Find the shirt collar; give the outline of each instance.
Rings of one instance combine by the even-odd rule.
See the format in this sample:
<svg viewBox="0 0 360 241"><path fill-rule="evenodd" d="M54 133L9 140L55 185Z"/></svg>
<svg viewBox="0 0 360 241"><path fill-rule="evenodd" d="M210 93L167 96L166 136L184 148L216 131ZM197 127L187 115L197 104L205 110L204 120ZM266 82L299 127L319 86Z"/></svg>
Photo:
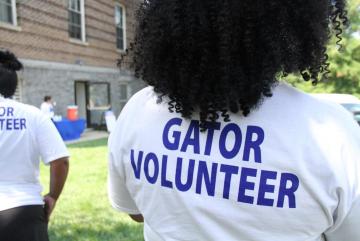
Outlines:
<svg viewBox="0 0 360 241"><path fill-rule="evenodd" d="M4 96L0 94L0 101L2 101L0 102L5 101L5 97Z"/></svg>

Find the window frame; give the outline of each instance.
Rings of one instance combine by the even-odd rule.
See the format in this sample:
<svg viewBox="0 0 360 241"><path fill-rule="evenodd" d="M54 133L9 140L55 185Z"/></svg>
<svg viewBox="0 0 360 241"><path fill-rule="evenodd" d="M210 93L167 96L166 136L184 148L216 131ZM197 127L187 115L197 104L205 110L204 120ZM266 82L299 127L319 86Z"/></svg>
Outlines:
<svg viewBox="0 0 360 241"><path fill-rule="evenodd" d="M114 16L115 20L116 40L116 48L117 50L122 52L126 50L127 46L127 30L126 25L127 27L126 20L126 8L123 3L117 2L115 4L115 11ZM122 10L122 18L123 42L123 49L118 48L118 42L117 31L118 27L117 22L117 15L116 13L118 9L119 6Z"/></svg>
<svg viewBox="0 0 360 241"><path fill-rule="evenodd" d="M111 106L111 83L109 82L88 82L87 84L88 100L87 100L89 103L87 103L87 106L88 104L90 112L92 110L106 110L110 108ZM94 86L98 86L96 85L101 85L106 86L107 97L107 101L108 101L107 105L97 106L91 106L90 104L91 96L92 98L91 87Z"/></svg>
<svg viewBox="0 0 360 241"><path fill-rule="evenodd" d="M85 0L77 0L80 1L80 12L71 8L71 1L73 0L68 0L68 13L70 12L74 12L78 14L80 14L80 21L81 21L80 25L81 29L80 28L81 34L81 39L75 38L70 36L70 14L68 14L68 32L70 39L71 40L80 41L84 43L86 42L86 33L85 14Z"/></svg>
<svg viewBox="0 0 360 241"><path fill-rule="evenodd" d="M14 26L18 26L17 17L17 11L16 0L11 0L11 16L12 14L11 24L10 22L0 21L1 24L9 25ZM7 4L6 3L0 0L3 4Z"/></svg>
<svg viewBox="0 0 360 241"><path fill-rule="evenodd" d="M23 79L24 78L20 77L18 78L18 82L16 90L13 96L13 99L19 102L22 102L23 98L22 99L23 93Z"/></svg>
<svg viewBox="0 0 360 241"><path fill-rule="evenodd" d="M119 90L120 96L119 100L120 106L122 106L120 110L120 113L124 107L129 100L131 96L131 87L130 82L126 82L128 81L124 82L120 82L119 85ZM121 88L126 88L126 98L122 98L121 93Z"/></svg>

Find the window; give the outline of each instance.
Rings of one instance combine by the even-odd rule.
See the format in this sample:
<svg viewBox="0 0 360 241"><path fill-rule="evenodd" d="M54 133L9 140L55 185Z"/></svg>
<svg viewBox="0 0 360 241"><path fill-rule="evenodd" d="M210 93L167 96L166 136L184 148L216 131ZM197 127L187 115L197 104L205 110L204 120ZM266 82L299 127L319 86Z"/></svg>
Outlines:
<svg viewBox="0 0 360 241"><path fill-rule="evenodd" d="M118 4L115 7L115 14L116 34L116 39L117 49L121 50L125 50L126 46L126 14L125 9L122 5Z"/></svg>
<svg viewBox="0 0 360 241"><path fill-rule="evenodd" d="M89 119L88 120L89 126L95 127L97 126L101 126L105 124L104 113L106 111L110 109L111 108L110 89L110 84L108 83L89 83L88 86L88 110L89 116L88 114Z"/></svg>
<svg viewBox="0 0 360 241"><path fill-rule="evenodd" d="M110 84L108 83L92 83L90 84L89 85L89 105L90 109L99 109L106 110L110 108Z"/></svg>
<svg viewBox="0 0 360 241"><path fill-rule="evenodd" d="M0 22L3 22L17 26L16 5L16 0L0 0Z"/></svg>
<svg viewBox="0 0 360 241"><path fill-rule="evenodd" d="M85 42L85 19L84 4L84 0L69 0L69 6L68 10L69 18L69 34L70 38L77 39L82 41Z"/></svg>
<svg viewBox="0 0 360 241"><path fill-rule="evenodd" d="M120 86L120 109L121 111L129 99L130 97L130 91L131 93L130 87L128 83L121 83Z"/></svg>
<svg viewBox="0 0 360 241"><path fill-rule="evenodd" d="M19 102L23 101L22 100L22 82L23 82L21 78L18 78L18 84L16 90L14 94L13 99Z"/></svg>

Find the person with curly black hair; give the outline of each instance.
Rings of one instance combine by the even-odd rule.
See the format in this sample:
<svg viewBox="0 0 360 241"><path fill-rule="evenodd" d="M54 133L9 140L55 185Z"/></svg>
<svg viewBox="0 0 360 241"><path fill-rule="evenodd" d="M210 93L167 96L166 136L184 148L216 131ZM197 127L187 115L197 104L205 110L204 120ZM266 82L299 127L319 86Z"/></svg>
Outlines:
<svg viewBox="0 0 360 241"><path fill-rule="evenodd" d="M348 24L345 0L260 1L240 0L146 0L140 7L135 40L128 52L133 57L135 73L149 85L131 98L121 113L116 126L109 139L109 197L113 207L129 214L135 221L144 222L145 241L181 240L304 241L360 241L360 145L360 129L350 114L337 105L319 100L292 87L280 79L293 72L315 85L322 79L326 79L330 70L326 48L332 35L336 35L339 47L343 30Z"/></svg>
<svg viewBox="0 0 360 241"><path fill-rule="evenodd" d="M51 120L35 107L17 102L11 99L16 90L18 82L17 71L21 70L23 66L12 52L0 49L0 241L48 241L47 226L50 216L61 193L68 173L68 152L60 136ZM39 182L39 171L40 157L45 164L50 165L50 192L42 198L42 188Z"/></svg>

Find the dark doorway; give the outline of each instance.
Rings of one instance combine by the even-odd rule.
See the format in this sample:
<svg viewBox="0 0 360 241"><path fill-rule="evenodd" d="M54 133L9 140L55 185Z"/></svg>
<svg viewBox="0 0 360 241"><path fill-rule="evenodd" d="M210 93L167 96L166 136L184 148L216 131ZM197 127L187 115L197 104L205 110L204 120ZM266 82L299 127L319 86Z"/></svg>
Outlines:
<svg viewBox="0 0 360 241"><path fill-rule="evenodd" d="M78 107L79 118L83 118L87 120L87 127L100 128L105 126L104 113L111 108L110 89L110 83L102 82L79 81L75 81L75 102Z"/></svg>

